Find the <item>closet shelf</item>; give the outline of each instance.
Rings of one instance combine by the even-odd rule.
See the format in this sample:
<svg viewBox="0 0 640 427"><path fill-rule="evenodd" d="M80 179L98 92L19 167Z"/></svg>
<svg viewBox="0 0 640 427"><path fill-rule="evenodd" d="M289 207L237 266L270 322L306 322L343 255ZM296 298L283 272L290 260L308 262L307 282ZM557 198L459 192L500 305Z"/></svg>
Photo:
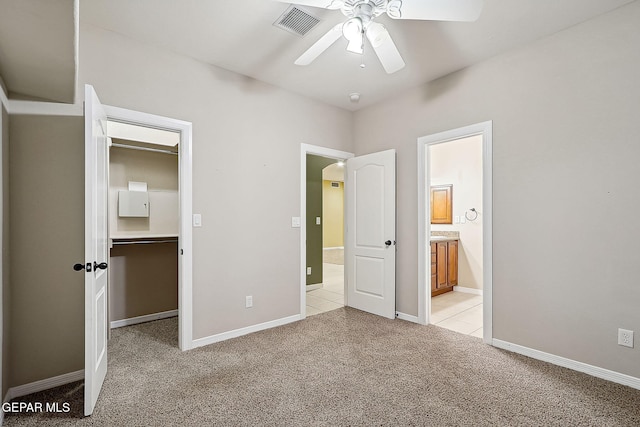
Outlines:
<svg viewBox="0 0 640 427"><path fill-rule="evenodd" d="M161 239L178 238L178 233L160 234L150 234L132 233L130 234L119 234L110 236L109 239L115 241L122 240L145 239Z"/></svg>

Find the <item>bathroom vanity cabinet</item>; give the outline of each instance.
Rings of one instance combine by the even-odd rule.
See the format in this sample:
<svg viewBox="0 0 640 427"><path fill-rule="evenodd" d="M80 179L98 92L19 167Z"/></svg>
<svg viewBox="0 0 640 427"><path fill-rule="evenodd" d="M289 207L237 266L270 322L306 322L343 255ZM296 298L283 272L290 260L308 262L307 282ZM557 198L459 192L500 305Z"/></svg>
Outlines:
<svg viewBox="0 0 640 427"><path fill-rule="evenodd" d="M436 241L432 240L430 245L431 249L431 295L434 296L447 292L452 291L454 286L458 285L458 239L445 240L441 238Z"/></svg>

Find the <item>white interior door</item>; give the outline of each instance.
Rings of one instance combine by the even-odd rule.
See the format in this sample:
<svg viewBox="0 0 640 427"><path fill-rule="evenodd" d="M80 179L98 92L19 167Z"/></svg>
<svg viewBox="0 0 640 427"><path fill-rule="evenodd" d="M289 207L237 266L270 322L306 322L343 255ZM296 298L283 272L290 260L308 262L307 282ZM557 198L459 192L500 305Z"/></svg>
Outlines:
<svg viewBox="0 0 640 427"><path fill-rule="evenodd" d="M346 220L346 239L345 252L347 275L347 306L389 318L395 318L395 257L396 175L396 150L388 150L380 152L352 158L347 160L345 181L346 193L345 202Z"/></svg>
<svg viewBox="0 0 640 427"><path fill-rule="evenodd" d="M84 391L85 407L84 412L86 416L91 415L95 407L107 370L107 262L108 258L107 223L107 141L106 130L107 116L93 88L87 84L85 88L85 260L85 378Z"/></svg>

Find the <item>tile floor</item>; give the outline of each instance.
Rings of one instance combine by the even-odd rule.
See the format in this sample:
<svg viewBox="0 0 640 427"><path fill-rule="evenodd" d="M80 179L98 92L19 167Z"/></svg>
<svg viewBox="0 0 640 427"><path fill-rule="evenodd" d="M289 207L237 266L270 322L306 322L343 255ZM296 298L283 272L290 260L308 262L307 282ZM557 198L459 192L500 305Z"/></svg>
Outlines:
<svg viewBox="0 0 640 427"><path fill-rule="evenodd" d="M444 328L457 332L481 338L483 333L482 326L482 313L483 307L482 300L482 296L459 292L447 292L447 293L431 298L431 323Z"/></svg>
<svg viewBox="0 0 640 427"><path fill-rule="evenodd" d="M323 263L323 288L318 289L306 292L306 315L309 316L333 310L344 306L344 266L336 264Z"/></svg>
<svg viewBox="0 0 640 427"><path fill-rule="evenodd" d="M431 320L433 324L456 332L482 338L482 296L459 292L448 292L431 299ZM306 297L306 315L309 316L337 309L344 306L344 266L330 263L323 263L323 288L308 291Z"/></svg>

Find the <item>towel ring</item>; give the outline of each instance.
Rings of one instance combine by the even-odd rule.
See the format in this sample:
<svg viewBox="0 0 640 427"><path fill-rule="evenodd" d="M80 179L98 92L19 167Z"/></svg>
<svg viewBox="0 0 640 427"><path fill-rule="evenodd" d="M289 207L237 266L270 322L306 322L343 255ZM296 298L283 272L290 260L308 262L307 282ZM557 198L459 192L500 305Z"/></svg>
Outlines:
<svg viewBox="0 0 640 427"><path fill-rule="evenodd" d="M478 213L475 208L472 208L465 212L465 218L469 221L473 221L477 219L478 215ZM471 212L471 215L468 213ZM470 217L471 216L473 217Z"/></svg>

